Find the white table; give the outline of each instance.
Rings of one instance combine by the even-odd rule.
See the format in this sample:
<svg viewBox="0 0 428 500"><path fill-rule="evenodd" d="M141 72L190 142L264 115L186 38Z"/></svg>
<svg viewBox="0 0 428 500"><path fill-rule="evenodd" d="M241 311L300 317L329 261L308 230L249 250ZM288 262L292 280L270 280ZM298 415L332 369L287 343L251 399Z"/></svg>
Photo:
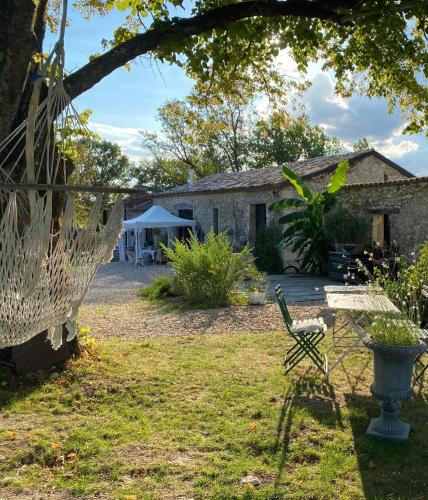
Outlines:
<svg viewBox="0 0 428 500"><path fill-rule="evenodd" d="M327 293L356 293L377 292L381 292L384 290L380 286L376 285L326 285L323 290Z"/></svg>
<svg viewBox="0 0 428 500"><path fill-rule="evenodd" d="M154 262L157 251L153 249L141 249L137 258L136 259L136 265L141 265L145 263L146 257L150 255L151 257Z"/></svg>
<svg viewBox="0 0 428 500"><path fill-rule="evenodd" d="M384 295L364 293L327 293L327 302L329 307L337 310L369 312L381 312L400 313L399 309Z"/></svg>
<svg viewBox="0 0 428 500"><path fill-rule="evenodd" d="M384 295L380 295L378 290L366 286L346 287L346 291L332 291L331 287L328 293L329 285L325 287L326 295L328 305L331 309L344 311L347 315L348 319L347 323L338 330L344 329L349 325L355 325L368 312L384 312L400 314L399 309ZM329 373L338 366L338 365L361 341L360 337L356 331L356 336L346 337L347 331L337 339L340 341L351 337L353 341L328 370ZM349 312L360 312L360 315L355 319L350 318ZM327 352L327 354L336 347L335 331L333 331L334 340L334 344Z"/></svg>

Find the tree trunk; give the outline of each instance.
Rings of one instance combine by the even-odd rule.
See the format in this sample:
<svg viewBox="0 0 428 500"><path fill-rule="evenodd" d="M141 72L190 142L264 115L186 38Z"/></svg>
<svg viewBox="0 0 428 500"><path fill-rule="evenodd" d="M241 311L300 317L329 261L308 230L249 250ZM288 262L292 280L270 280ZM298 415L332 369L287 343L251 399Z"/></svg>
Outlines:
<svg viewBox="0 0 428 500"><path fill-rule="evenodd" d="M0 5L0 142L26 117L31 87L30 82L30 76L37 68L34 57L38 53L42 52L42 45L45 29L46 0L39 0L37 7L32 0L1 0Z"/></svg>

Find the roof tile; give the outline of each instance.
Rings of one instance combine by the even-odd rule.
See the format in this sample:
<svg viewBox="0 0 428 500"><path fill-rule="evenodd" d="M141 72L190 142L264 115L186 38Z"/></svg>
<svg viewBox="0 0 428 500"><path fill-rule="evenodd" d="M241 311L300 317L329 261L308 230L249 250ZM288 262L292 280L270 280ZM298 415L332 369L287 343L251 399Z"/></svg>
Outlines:
<svg viewBox="0 0 428 500"><path fill-rule="evenodd" d="M196 181L192 185L188 184L180 185L158 194L155 196L171 196L177 194L183 194L233 190L242 190L261 187L282 185L287 183L282 174L281 166L276 165L262 169L230 173L217 173L207 176ZM305 178L321 174L335 166L342 160L352 160L373 154L381 156L373 150L368 150L341 154L330 156L318 157L286 164L291 169L301 177ZM402 168L397 165L398 169Z"/></svg>

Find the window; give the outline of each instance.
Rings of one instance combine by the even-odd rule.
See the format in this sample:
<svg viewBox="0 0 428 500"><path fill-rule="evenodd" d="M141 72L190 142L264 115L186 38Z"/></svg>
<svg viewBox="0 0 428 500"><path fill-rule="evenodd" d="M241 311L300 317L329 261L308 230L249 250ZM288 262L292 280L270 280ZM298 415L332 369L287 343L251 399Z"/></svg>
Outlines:
<svg viewBox="0 0 428 500"><path fill-rule="evenodd" d="M187 240L192 230L192 228L189 224L189 226L179 227L178 230L178 239L181 240ZM193 220L193 211L194 210L185 208L186 209L179 209L178 211L178 215L179 217L184 219Z"/></svg>
<svg viewBox="0 0 428 500"><path fill-rule="evenodd" d="M191 209L179 209L178 214L179 217L185 219L193 220L193 210Z"/></svg>
<svg viewBox="0 0 428 500"><path fill-rule="evenodd" d="M214 208L213 211L213 230L215 234L218 234L219 232L219 212L218 208Z"/></svg>

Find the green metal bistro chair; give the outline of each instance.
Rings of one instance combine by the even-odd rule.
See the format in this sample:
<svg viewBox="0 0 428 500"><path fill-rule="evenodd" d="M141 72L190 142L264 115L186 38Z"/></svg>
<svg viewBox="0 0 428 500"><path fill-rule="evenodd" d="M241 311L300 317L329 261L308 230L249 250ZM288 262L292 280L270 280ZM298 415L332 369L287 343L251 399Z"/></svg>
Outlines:
<svg viewBox="0 0 428 500"><path fill-rule="evenodd" d="M325 336L325 332L327 328L322 318L318 318L300 321L293 321L290 314L281 289L279 284L275 290L279 306L288 332L296 343L287 351L284 363L287 373L301 362L304 358L308 357L325 375L328 371L326 356L322 356L317 346Z"/></svg>
<svg viewBox="0 0 428 500"><path fill-rule="evenodd" d="M426 323L428 315L428 286L422 284L422 296L425 300L425 306L423 310L422 316L423 328L427 329L419 329L419 338L428 344L428 323ZM428 368L428 363L423 363L422 359L425 353L423 353L415 360L415 381L421 380L425 373Z"/></svg>

